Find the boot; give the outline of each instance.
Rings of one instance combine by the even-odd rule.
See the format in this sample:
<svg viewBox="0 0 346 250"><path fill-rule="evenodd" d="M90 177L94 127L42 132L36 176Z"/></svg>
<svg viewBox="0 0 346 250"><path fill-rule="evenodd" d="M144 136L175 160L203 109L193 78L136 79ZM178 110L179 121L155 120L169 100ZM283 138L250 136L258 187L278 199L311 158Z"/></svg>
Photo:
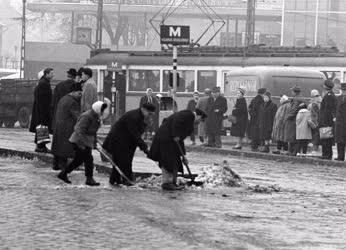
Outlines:
<svg viewBox="0 0 346 250"><path fill-rule="evenodd" d="M65 171L61 171L58 175L57 177L62 180L66 183L71 184L71 181L68 179L67 174Z"/></svg>
<svg viewBox="0 0 346 250"><path fill-rule="evenodd" d="M86 182L85 184L89 186L99 186L100 184L100 183L95 181L93 178L94 177L87 177Z"/></svg>
<svg viewBox="0 0 346 250"><path fill-rule="evenodd" d="M185 186L180 186L176 185L173 183L165 183L161 185L161 186L163 190L172 191L179 191L185 188L183 187Z"/></svg>

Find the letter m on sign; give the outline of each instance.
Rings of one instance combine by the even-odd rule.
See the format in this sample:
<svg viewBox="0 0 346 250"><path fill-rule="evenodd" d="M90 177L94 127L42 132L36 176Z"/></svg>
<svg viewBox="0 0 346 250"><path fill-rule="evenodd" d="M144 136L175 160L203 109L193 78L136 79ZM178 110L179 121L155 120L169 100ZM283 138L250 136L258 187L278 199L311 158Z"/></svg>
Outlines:
<svg viewBox="0 0 346 250"><path fill-rule="evenodd" d="M180 37L181 35L181 27L169 27L169 36L172 37Z"/></svg>

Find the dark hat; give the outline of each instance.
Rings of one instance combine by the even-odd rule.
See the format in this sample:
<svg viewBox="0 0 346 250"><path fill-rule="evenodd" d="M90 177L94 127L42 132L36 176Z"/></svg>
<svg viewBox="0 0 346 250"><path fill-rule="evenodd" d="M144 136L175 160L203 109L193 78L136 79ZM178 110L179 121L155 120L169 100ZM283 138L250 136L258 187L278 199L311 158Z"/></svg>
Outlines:
<svg viewBox="0 0 346 250"><path fill-rule="evenodd" d="M346 83L341 83L340 86L341 86L341 90L346 90Z"/></svg>
<svg viewBox="0 0 346 250"><path fill-rule="evenodd" d="M258 94L263 94L268 90L265 88L259 88L258 90Z"/></svg>
<svg viewBox="0 0 346 250"><path fill-rule="evenodd" d="M70 76L76 77L77 76L77 72L76 69L72 68L70 68L67 72L67 74L72 75Z"/></svg>
<svg viewBox="0 0 346 250"><path fill-rule="evenodd" d="M143 108L149 111L150 112L155 112L156 107L151 103L145 103L142 105L142 109Z"/></svg>
<svg viewBox="0 0 346 250"><path fill-rule="evenodd" d="M271 97L271 93L268 91L267 91L263 94L269 97L270 99Z"/></svg>
<svg viewBox="0 0 346 250"><path fill-rule="evenodd" d="M83 73L88 76L89 76L90 79L93 75L93 73L91 69L89 68L83 68L82 70L82 74Z"/></svg>
<svg viewBox="0 0 346 250"><path fill-rule="evenodd" d="M301 90L300 86L296 85L292 87L291 90L296 93L300 93L301 91Z"/></svg>
<svg viewBox="0 0 346 250"><path fill-rule="evenodd" d="M203 110L196 108L195 111L196 115L203 117L201 118L204 119L208 116L207 115Z"/></svg>
<svg viewBox="0 0 346 250"><path fill-rule="evenodd" d="M211 92L215 93L220 92L220 87L213 87Z"/></svg>
<svg viewBox="0 0 346 250"><path fill-rule="evenodd" d="M77 72L77 76L81 76L80 77L82 76L83 67L79 68Z"/></svg>
<svg viewBox="0 0 346 250"><path fill-rule="evenodd" d="M324 86L326 89L330 89L334 88L334 84L333 81L329 80L327 80L324 82Z"/></svg>

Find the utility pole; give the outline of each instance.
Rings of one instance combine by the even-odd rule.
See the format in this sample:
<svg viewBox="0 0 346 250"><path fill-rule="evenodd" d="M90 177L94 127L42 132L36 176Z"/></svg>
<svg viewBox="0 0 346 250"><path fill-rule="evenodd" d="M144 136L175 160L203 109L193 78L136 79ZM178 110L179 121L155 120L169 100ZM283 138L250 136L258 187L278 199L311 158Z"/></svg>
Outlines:
<svg viewBox="0 0 346 250"><path fill-rule="evenodd" d="M22 0L22 29L21 46L20 63L20 78L23 79L24 77L24 68L25 54L25 50L26 32L26 0Z"/></svg>
<svg viewBox="0 0 346 250"><path fill-rule="evenodd" d="M250 46L254 44L255 26L255 16L256 0L247 0L247 18L246 23L245 46Z"/></svg>
<svg viewBox="0 0 346 250"><path fill-rule="evenodd" d="M96 42L95 42L97 50L102 48L102 39L103 21L103 0L98 0L98 4L97 19L96 36Z"/></svg>

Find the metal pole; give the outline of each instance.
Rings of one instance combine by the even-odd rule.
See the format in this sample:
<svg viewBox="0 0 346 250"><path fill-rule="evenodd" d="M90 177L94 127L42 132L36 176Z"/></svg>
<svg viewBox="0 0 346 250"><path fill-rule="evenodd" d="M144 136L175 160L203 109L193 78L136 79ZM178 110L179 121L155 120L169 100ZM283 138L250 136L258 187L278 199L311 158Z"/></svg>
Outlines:
<svg viewBox="0 0 346 250"><path fill-rule="evenodd" d="M115 95L117 90L116 89L116 73L117 72L113 71L112 78L112 85L111 89L112 97L111 107L111 111L112 117L111 115L112 125L115 118L116 120L115 113Z"/></svg>
<svg viewBox="0 0 346 250"><path fill-rule="evenodd" d="M281 35L280 46L283 46L284 40L284 30L285 14L285 0L283 0L282 9L282 13L281 28Z"/></svg>
<svg viewBox="0 0 346 250"><path fill-rule="evenodd" d="M20 78L23 79L24 77L24 68L25 54L25 50L26 32L26 0L23 0L22 3L22 33L21 46L21 50L20 67Z"/></svg>
<svg viewBox="0 0 346 250"><path fill-rule="evenodd" d="M319 0L316 0L316 11L315 26L315 34L314 41L314 45L317 46L318 34L318 26L319 10Z"/></svg>
<svg viewBox="0 0 346 250"><path fill-rule="evenodd" d="M99 49L103 48L102 47L102 38L103 20L103 0L99 0L98 3L97 20L96 38L96 47Z"/></svg>
<svg viewBox="0 0 346 250"><path fill-rule="evenodd" d="M173 97L172 95L173 103L173 112L175 112L175 108L174 106L176 97L177 89L177 46L174 45L173 48Z"/></svg>

